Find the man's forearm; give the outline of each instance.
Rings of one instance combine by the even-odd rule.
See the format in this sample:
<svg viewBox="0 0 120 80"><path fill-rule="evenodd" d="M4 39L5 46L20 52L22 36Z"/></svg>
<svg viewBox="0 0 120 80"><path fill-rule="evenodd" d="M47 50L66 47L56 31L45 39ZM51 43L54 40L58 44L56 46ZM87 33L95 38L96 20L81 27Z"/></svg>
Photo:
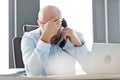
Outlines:
<svg viewBox="0 0 120 80"><path fill-rule="evenodd" d="M50 43L50 36L49 36L45 33L43 33L40 38L41 40L47 43Z"/></svg>
<svg viewBox="0 0 120 80"><path fill-rule="evenodd" d="M33 46L36 44L30 44L33 43L30 39L24 40L23 38L22 45L22 52L24 60L24 63L27 69L26 69L28 74L33 75L40 75L42 70L44 67L45 64L46 66L46 62L47 62L50 49L50 47L51 45L40 40L38 42L36 46ZM29 44L26 44L27 43Z"/></svg>

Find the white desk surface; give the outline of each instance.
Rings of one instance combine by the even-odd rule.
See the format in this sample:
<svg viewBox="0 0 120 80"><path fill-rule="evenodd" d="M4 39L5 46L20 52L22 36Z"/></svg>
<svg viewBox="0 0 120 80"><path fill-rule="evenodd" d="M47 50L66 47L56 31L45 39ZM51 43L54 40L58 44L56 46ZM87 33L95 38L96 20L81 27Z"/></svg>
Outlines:
<svg viewBox="0 0 120 80"><path fill-rule="evenodd" d="M73 76L53 76L39 77L0 77L0 80L42 80L40 79L45 80L52 80L63 79L67 80L66 79L76 80L74 79L85 80L89 80L87 79L92 80L94 79L95 80L99 79L100 80L100 79L103 80L101 79L105 80L103 79L114 80L120 80L120 75L75 75Z"/></svg>
<svg viewBox="0 0 120 80"><path fill-rule="evenodd" d="M120 80L120 75L73 75L71 76L54 76L40 77L30 77L29 80L36 80L40 78L41 79L49 79L47 80L52 79L74 79L72 80L78 79L82 80L87 79L109 79L109 80L113 79L111 80L115 79L116 80L116 79Z"/></svg>

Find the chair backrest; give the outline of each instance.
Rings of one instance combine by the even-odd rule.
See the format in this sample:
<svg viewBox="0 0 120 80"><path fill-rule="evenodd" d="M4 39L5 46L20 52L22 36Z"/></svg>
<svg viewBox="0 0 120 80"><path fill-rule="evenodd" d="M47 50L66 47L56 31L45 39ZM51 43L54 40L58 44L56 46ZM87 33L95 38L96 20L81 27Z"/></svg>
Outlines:
<svg viewBox="0 0 120 80"><path fill-rule="evenodd" d="M13 49L14 60L14 64L15 68L24 68L24 65L22 57L21 46L21 41L22 37L14 37L12 41ZM23 28L23 33L26 32L28 32L36 29L39 27L36 25L24 25Z"/></svg>
<svg viewBox="0 0 120 80"><path fill-rule="evenodd" d="M14 37L12 41L13 48L14 62L14 67L17 68L24 68L24 66L22 58L21 45L21 39L23 38L19 37Z"/></svg>
<svg viewBox="0 0 120 80"><path fill-rule="evenodd" d="M23 33L26 32L28 32L34 30L38 28L38 25L24 25L23 28Z"/></svg>

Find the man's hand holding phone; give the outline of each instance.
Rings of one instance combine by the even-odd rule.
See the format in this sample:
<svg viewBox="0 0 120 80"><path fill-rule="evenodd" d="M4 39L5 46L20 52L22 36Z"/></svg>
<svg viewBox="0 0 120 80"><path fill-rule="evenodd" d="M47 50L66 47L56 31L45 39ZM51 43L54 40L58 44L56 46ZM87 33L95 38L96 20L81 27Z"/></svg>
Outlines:
<svg viewBox="0 0 120 80"><path fill-rule="evenodd" d="M77 47L82 46L82 45L81 41L77 38L75 32L74 34L73 30L68 27L67 27L63 29L61 39L63 40L64 38L65 42L67 38L69 38L72 44Z"/></svg>

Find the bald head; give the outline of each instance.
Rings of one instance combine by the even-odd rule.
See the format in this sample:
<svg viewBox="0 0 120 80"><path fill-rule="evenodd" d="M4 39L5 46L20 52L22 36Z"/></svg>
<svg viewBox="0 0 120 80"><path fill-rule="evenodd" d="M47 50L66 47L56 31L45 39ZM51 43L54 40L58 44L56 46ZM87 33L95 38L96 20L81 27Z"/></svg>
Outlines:
<svg viewBox="0 0 120 80"><path fill-rule="evenodd" d="M45 7L39 12L38 17L39 21L44 24L45 23L54 17L57 16L61 18L61 13L59 9L55 6L54 6L49 5Z"/></svg>

